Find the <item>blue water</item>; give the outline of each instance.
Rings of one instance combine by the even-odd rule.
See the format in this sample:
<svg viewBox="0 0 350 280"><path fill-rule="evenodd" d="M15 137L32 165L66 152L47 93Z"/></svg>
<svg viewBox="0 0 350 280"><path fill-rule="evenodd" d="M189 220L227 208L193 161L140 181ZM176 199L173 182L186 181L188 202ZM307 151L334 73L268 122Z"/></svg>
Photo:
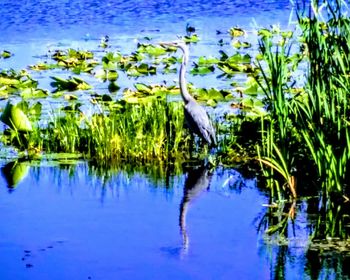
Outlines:
<svg viewBox="0 0 350 280"><path fill-rule="evenodd" d="M256 180L247 178L234 169L225 169L221 167L211 170L199 167L187 169L184 174L161 177L134 170L97 170L84 163L73 165L50 163L41 164L20 162L22 176L15 186L11 186L10 172L3 173L8 166L15 174L12 163L1 164L0 189L0 275L1 279L165 279L281 279L310 279L346 279L348 257L321 256L317 251L308 251L307 246L308 235L304 205L300 201L293 228L298 234L290 234L289 246L281 245L266 238L258 228L268 208L262 206L268 202L268 196L257 189Z"/></svg>
<svg viewBox="0 0 350 280"><path fill-rule="evenodd" d="M49 1L45 0L34 1L24 0L15 1L3 0L1 4L1 16L0 27L2 31L1 42L26 42L30 41L67 38L74 39L81 38L88 34L92 36L100 36L107 33L113 36L136 35L150 31L156 31L161 34L168 33L174 34L183 33L187 22L200 29L202 34L211 37L216 30L224 30L237 25L248 27L254 20L261 25L282 23L287 24L291 6L289 0L275 1L268 1L264 0L256 1L229 0L213 1L194 1L182 0L172 1L168 0L158 1L136 1L64 0Z"/></svg>
<svg viewBox="0 0 350 280"><path fill-rule="evenodd" d="M0 59L0 70L12 68L19 70L40 62L45 62L52 51L70 48L93 51L98 61L104 53L98 46L101 37L106 35L110 37L110 47L105 51L118 51L127 55L136 50L138 42L145 42L145 37L150 38L153 43L175 39L186 34L186 25L194 26L199 37L200 41L190 47L190 62L194 62L202 55L220 57L218 41L223 38L225 42L224 51L233 54L233 49L230 45L230 37L227 33L228 29L234 26L243 27L247 32L247 41L256 42L256 31L258 27L267 27L272 24L279 24L284 27L288 26L289 18L292 8L289 0L277 1L189 1L185 0L177 1L114 1L86 0L74 1L62 0L48 1L44 0L34 1L23 0L17 1L3 0L0 6L1 17L0 22L0 50L8 50L15 55L9 59ZM132 88L135 82L150 84L162 84L165 80L168 85L176 83L177 75L158 75L141 77L136 79L128 77L120 71L117 83L120 88L117 94L117 98L121 96L124 89ZM197 87L214 88L232 90L232 79L220 79L216 77L223 72L217 71L205 77L188 75L188 82L192 83ZM72 73L65 71L55 70L47 73L31 72L32 77L39 82L39 88L52 91L50 76L59 76L66 79ZM81 76L94 87L99 94L109 94L108 83L103 83L88 75ZM207 111L217 119L231 110L228 103ZM53 98L48 98L42 101L44 114L51 112L58 100ZM80 101L85 101L90 107L90 95L83 92L77 92ZM243 86L246 80L246 75L238 75L233 80ZM0 106L4 106L8 100L1 100ZM223 34L217 35L218 30Z"/></svg>
<svg viewBox="0 0 350 280"><path fill-rule="evenodd" d="M194 193L187 194L188 202L186 206L186 243L180 231L179 217L184 196L184 185L189 175L171 176L167 187L164 181L155 182L141 173L128 174L122 171L114 173L107 182L92 173L84 163L70 169L54 167L30 167L27 176L11 191L7 189L5 179L0 180L0 219L2 223L0 230L0 271L1 279L89 279L166 279L227 279L234 276L238 279L267 279L269 275L268 262L259 256L257 236L254 220L261 210L261 204L267 200L265 196L256 191L254 179L244 181L237 171L219 169L213 173L209 189L205 186ZM234 188L239 185L241 190Z"/></svg>
<svg viewBox="0 0 350 280"><path fill-rule="evenodd" d="M216 31L226 32L230 27L239 26L251 31L256 30L257 26L268 26L272 24L280 24L287 27L292 8L288 0L278 1L233 1L229 0L219 1L190 1L186 0L174 1L137 1L61 0L51 1L41 0L37 1L21 0L17 1L3 0L0 6L1 17L0 22L0 39L1 49L9 49L16 55L15 59L0 62L0 70L2 64L6 67L23 68L38 61L32 57L45 55L48 50L63 45L84 49L95 48L99 39L105 35L109 35L112 42L126 53L134 49L136 41L146 36L158 40L174 40L179 35L184 35L187 23L194 27L202 40L194 51L200 55L216 48Z"/></svg>

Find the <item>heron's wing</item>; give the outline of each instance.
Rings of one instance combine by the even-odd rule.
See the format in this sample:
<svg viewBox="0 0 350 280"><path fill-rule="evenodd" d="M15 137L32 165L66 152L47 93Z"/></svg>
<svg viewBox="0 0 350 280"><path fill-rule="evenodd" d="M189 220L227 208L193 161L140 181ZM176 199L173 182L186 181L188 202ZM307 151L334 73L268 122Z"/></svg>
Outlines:
<svg viewBox="0 0 350 280"><path fill-rule="evenodd" d="M216 145L216 135L215 130L209 118L207 113L204 109L204 108L199 105L195 102L189 102L189 103L185 105L185 114L186 120L193 131L194 132L204 139L209 145L212 144Z"/></svg>

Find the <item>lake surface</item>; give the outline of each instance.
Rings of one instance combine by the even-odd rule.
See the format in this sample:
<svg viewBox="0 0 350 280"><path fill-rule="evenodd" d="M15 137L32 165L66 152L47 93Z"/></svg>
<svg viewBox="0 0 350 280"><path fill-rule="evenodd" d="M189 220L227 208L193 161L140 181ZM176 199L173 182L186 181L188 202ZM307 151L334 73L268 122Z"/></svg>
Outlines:
<svg viewBox="0 0 350 280"><path fill-rule="evenodd" d="M233 279L347 279L350 274L348 267L349 259L346 254L322 254L307 247L310 230L307 213L307 204L304 200L297 203L297 215L294 225L288 224L289 246L277 240L267 238L264 234L263 220L268 210L268 196L258 188L255 178L245 178L238 170L219 167L213 170L188 168L183 174L155 175L145 166L142 171L131 167L128 172L117 169L98 171L84 162L74 165L62 165L50 163L34 164L21 163L21 175L26 175L13 187L14 164L2 161L0 165L2 169L0 196L0 279ZM9 49L15 56L8 60L0 60L0 70L10 68L21 69L35 62L50 50L58 47L88 49L96 49L101 37L108 34L116 49L129 53L134 49L137 41L146 36L160 41L175 39L177 35L184 35L187 23L194 27L202 40L191 49L192 58L204 54L217 52L217 30L224 32L234 25L252 30L257 26L266 26L279 23L286 28L292 8L288 0L278 1L140 1L58 0L54 1L2 0L0 7L0 50ZM190 76L189 80L200 86L208 86L214 79ZM126 87L134 82L122 77L117 82ZM147 77L148 81L154 82L158 77ZM41 86L49 83L43 80Z"/></svg>
<svg viewBox="0 0 350 280"><path fill-rule="evenodd" d="M232 169L226 170L221 168L211 171L204 168L191 169L183 175L171 176L166 180L151 178L143 173L119 171L114 172L107 177L94 174L94 170L83 163L75 166L54 166L28 167L27 175L14 189L6 188L7 182L4 176L0 183L0 218L2 222L0 229L0 279L195 279L270 279L273 274L273 254L278 246L266 246L259 236L257 225L264 212L262 205L268 201L267 197L256 190L256 179L246 179L237 171ZM292 267L287 272L288 279L294 279ZM295 250L296 254L302 255L305 248ZM303 263L303 258L295 262Z"/></svg>
<svg viewBox="0 0 350 280"><path fill-rule="evenodd" d="M15 62L9 65L18 68L24 67L34 62L33 56L43 56L51 46L66 45L73 47L89 48L89 41L91 46L96 47L95 41L105 35L109 35L123 51L127 52L134 47L134 41L145 36L162 40L174 40L179 35L184 35L187 23L196 28L202 42L196 50L204 49L207 53L216 36L216 30L226 32L230 27L239 26L252 30L256 26L267 26L271 24L279 24L287 26L292 9L288 0L278 1L236 1L225 0L213 2L209 1L190 1L186 0L174 1L167 0L159 1L135 1L61 0L53 1L41 0L37 1L21 0L17 1L3 0L0 7L1 14L0 27L1 33L0 38L1 48L10 49L16 56Z"/></svg>
<svg viewBox="0 0 350 280"><path fill-rule="evenodd" d="M289 0L276 1L266 0L254 1L230 0L210 1L190 1L186 0L172 1L168 0L152 1L135 1L65 0L59 0L55 1L41 0L36 1L22 0L17 1L3 0L1 7L2 17L0 23L0 27L2 31L1 42L29 42L40 40L44 42L51 39L71 39L76 40L85 36L98 37L107 33L113 36L134 35L151 31L156 31L163 34L182 34L187 23L191 24L200 29L202 35L211 37L216 30L224 30L237 25L245 27L252 25L253 21L261 25L280 23L286 25L291 8Z"/></svg>
<svg viewBox="0 0 350 280"><path fill-rule="evenodd" d="M22 178L14 188L9 186L8 166L13 167L10 162L1 166L2 177L0 181L0 218L2 222L0 229L0 279L233 279L338 279L349 275L346 256L322 255L307 248L308 226L303 202L298 203L298 212L293 229L297 232L293 232L290 224L289 245L279 246L278 242L264 238L263 231L257 229L263 221L268 208L262 205L268 203L268 197L257 188L255 179L245 177L235 169L216 168L211 170L203 167L189 168L181 175L170 175L166 177L158 177L147 172L132 170L100 170L83 163L72 165L45 162L40 165L21 162Z"/></svg>

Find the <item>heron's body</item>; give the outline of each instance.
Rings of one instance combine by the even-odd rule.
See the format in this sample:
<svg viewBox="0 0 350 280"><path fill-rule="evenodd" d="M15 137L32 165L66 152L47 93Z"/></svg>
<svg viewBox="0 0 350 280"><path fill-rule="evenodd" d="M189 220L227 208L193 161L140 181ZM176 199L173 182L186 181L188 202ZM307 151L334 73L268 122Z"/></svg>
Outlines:
<svg viewBox="0 0 350 280"><path fill-rule="evenodd" d="M185 43L181 41L177 41L170 43L162 43L163 45L167 45L174 46L180 48L183 52L183 56L179 74L180 93L184 102L184 113L186 121L191 131L199 136L210 145L216 145L216 135L215 130L211 122L207 113L204 108L197 103L193 97L189 94L185 77L186 73L186 68L188 61L189 54L188 49Z"/></svg>
<svg viewBox="0 0 350 280"><path fill-rule="evenodd" d="M194 101L190 101L189 103L185 104L184 109L184 113L186 121L191 131L198 135L210 145L216 145L215 130L211 123L206 111L199 104Z"/></svg>

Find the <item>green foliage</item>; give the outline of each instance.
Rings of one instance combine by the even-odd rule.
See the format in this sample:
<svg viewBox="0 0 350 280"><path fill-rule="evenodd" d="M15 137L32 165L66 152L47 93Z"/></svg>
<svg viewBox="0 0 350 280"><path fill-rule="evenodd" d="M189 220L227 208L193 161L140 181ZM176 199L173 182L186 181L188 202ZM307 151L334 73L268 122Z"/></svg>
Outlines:
<svg viewBox="0 0 350 280"><path fill-rule="evenodd" d="M259 157L259 161L267 166L267 168L261 165L263 171L266 177L270 178L269 183L272 196L277 196L278 200L282 200L282 189L280 184L274 173L276 171L282 177L289 188L293 197L296 197L296 187L292 182L292 175L290 174L293 167L294 157L294 146L295 142L292 140L295 134L295 131L292 124L293 115L292 108L292 98L286 93L289 92L292 71L289 61L292 44L288 41L284 41L280 44L273 43L274 35L268 36L265 34L259 39L259 46L262 56L262 60L257 60L258 66L261 72L261 76L255 76L256 80L264 94L264 102L268 110L269 114L262 119L262 140L261 147L257 145Z"/></svg>
<svg viewBox="0 0 350 280"><path fill-rule="evenodd" d="M6 59L10 58L13 54L9 51L5 50L1 51L0 52L0 58Z"/></svg>
<svg viewBox="0 0 350 280"><path fill-rule="evenodd" d="M335 1L335 3L328 2L323 10L315 2L307 20L299 14L299 19L307 60L309 65L308 69L307 84L305 88L305 101L296 103L295 111L300 121L296 124L311 154L319 174L323 181L324 189L328 192L335 192L342 193L348 176L348 163L350 159L350 151L349 124L347 120L350 113L349 102L349 89L350 84L348 76L350 69L350 62L347 54L350 49L350 23L348 18L343 12L344 8L341 1Z"/></svg>
<svg viewBox="0 0 350 280"><path fill-rule="evenodd" d="M91 86L86 82L80 78L78 77L73 77L69 79L65 79L58 77L50 77L54 80L51 84L52 87L56 88L55 92L60 91L65 91L65 90L69 91L82 90L86 90L91 89Z"/></svg>
<svg viewBox="0 0 350 280"><path fill-rule="evenodd" d="M65 112L63 117L53 116L46 129L41 129L36 131L29 140L30 144L46 152L82 153L85 157L94 159L100 161L139 161L148 162L154 160L165 160L172 158L186 158L190 147L190 139L186 136L186 132L183 128L183 115L181 103L168 103L164 100L155 100L157 101L134 104L119 101L120 107L115 106L108 108L100 113L95 113L90 117L83 115L78 111Z"/></svg>
<svg viewBox="0 0 350 280"><path fill-rule="evenodd" d="M28 118L20 107L19 105L14 105L9 102L8 102L0 118L1 121L7 125L12 129L19 132L27 132L32 131L32 125Z"/></svg>
<svg viewBox="0 0 350 280"><path fill-rule="evenodd" d="M305 174L301 174L305 168L313 174L317 174L322 183L323 196L328 197L333 193L342 195L348 192L346 188L349 175L348 168L350 157L350 136L348 116L350 115L349 98L350 83L348 77L350 70L350 62L347 55L350 50L350 22L343 9L347 9L341 1L329 2L324 2L321 9L319 2L313 1L308 15L304 16L299 9L298 14L298 25L300 37L297 43L290 32L282 32L277 29L259 31L260 39L259 44L261 54L257 62L261 74L255 75L256 80L263 92L268 115L262 119L262 143L258 145L259 158L266 176L272 179L269 186L274 186L273 196L277 195L278 200L283 199L281 187L287 184L294 198L295 187L290 184L290 179L296 176L305 178ZM305 78L301 90L295 87L301 69L306 70ZM291 53L292 49L301 49L300 53ZM283 178L284 184L279 184L279 178Z"/></svg>
<svg viewBox="0 0 350 280"><path fill-rule="evenodd" d="M245 35L245 31L242 29L237 27L233 27L229 29L229 34L230 32L231 37L240 37Z"/></svg>
<svg viewBox="0 0 350 280"><path fill-rule="evenodd" d="M3 98L7 98L9 94L10 95L14 94L18 94L22 91L28 89L36 90L37 88L38 82L31 77L27 71L23 70L18 72L12 69L10 70L4 70L0 72L0 94Z"/></svg>

